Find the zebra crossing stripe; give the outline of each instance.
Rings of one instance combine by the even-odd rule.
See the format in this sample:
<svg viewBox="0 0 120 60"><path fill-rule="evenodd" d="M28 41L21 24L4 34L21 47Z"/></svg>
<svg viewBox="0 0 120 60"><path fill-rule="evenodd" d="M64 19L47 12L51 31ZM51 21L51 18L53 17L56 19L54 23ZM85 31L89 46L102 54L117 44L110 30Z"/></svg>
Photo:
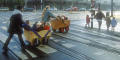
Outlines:
<svg viewBox="0 0 120 60"><path fill-rule="evenodd" d="M25 49L32 57L33 58L37 57L37 55L33 54L33 53L26 49Z"/></svg>
<svg viewBox="0 0 120 60"><path fill-rule="evenodd" d="M0 32L0 39L4 44L6 42L7 36Z"/></svg>
<svg viewBox="0 0 120 60"><path fill-rule="evenodd" d="M6 26L2 26L1 28L6 31L7 31L7 27Z"/></svg>
<svg viewBox="0 0 120 60"><path fill-rule="evenodd" d="M9 47L13 53L14 52L15 55L16 55L23 60L29 59L24 53L21 52L20 50L18 50L17 48L19 47L16 47L16 46L15 47L13 46L13 47ZM0 38L1 38L1 40L4 44L7 38L7 36L0 32ZM31 52L29 50L25 49L29 55L30 54L32 56L32 58L38 57L36 55ZM17 49L17 50L16 50ZM18 51L17 50L18 50Z"/></svg>
<svg viewBox="0 0 120 60"><path fill-rule="evenodd" d="M20 52L16 51L12 51L21 59L24 60L29 59L25 54L19 51Z"/></svg>
<svg viewBox="0 0 120 60"><path fill-rule="evenodd" d="M86 38L85 36L78 34L69 32L72 34L76 35L89 39L93 40L102 44L107 45L113 47L114 47L115 44L119 44L119 42L112 41L112 42L109 40L102 38L95 39L91 37L87 36Z"/></svg>
<svg viewBox="0 0 120 60"><path fill-rule="evenodd" d="M95 31L91 32L93 33L85 31L76 29L74 29L70 28L73 30L81 31L81 32L90 34L95 35L101 36L104 37L111 37L115 39L118 39L119 41L120 38L115 36L109 35L104 33L100 33Z"/></svg>
<svg viewBox="0 0 120 60"><path fill-rule="evenodd" d="M49 54L57 52L57 50L50 47L46 45L41 46L37 47L37 48L47 54Z"/></svg>
<svg viewBox="0 0 120 60"><path fill-rule="evenodd" d="M75 46L75 45L68 43L64 43L66 44L61 44L64 46L68 48L71 48Z"/></svg>
<svg viewBox="0 0 120 60"><path fill-rule="evenodd" d="M86 36L88 37L78 34L69 32L69 33L83 37L83 38L79 38L74 36L74 37L68 34L67 35L61 34L55 34L63 37L74 39L73 40L79 41L85 43L87 42L85 41L88 41L92 40L100 43L114 48L119 49L120 49L120 48L117 47L120 46L119 42L112 41L112 42L109 40L101 38L97 39L91 38L93 37L90 37ZM84 38L90 39L91 40L85 40ZM91 42L89 42L89 43L90 43Z"/></svg>
<svg viewBox="0 0 120 60"><path fill-rule="evenodd" d="M63 37L73 39L71 40L79 41L83 43L91 43L91 41L80 38L78 38L78 37L67 34L67 35L62 34L58 34L54 33L55 34Z"/></svg>

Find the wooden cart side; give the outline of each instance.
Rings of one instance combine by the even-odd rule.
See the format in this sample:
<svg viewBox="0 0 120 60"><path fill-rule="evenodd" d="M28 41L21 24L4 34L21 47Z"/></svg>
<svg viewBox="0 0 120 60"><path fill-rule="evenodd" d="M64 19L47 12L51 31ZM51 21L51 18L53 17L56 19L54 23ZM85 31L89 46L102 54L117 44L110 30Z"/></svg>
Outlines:
<svg viewBox="0 0 120 60"><path fill-rule="evenodd" d="M32 44L30 45L33 45L35 39L39 39L40 41L43 40L43 39L45 35L48 31L49 30L44 30L37 33L42 37L40 38L31 31L24 30L24 35L27 41L28 41ZM50 33L46 36L49 37L51 36L51 32L48 32Z"/></svg>
<svg viewBox="0 0 120 60"><path fill-rule="evenodd" d="M51 25L53 29L57 30L56 29L63 28L66 27L70 25L70 20L64 20L62 21L62 20L53 20L51 21ZM64 21L64 22L63 22Z"/></svg>

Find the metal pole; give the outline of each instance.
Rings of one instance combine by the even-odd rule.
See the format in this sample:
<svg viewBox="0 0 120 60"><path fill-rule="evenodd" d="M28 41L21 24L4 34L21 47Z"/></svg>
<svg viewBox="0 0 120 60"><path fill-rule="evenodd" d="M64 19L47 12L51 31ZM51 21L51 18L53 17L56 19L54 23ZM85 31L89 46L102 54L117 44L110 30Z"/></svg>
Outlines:
<svg viewBox="0 0 120 60"><path fill-rule="evenodd" d="M93 28L93 16L95 11L92 9L95 8L95 1L93 0L91 0L91 28Z"/></svg>
<svg viewBox="0 0 120 60"><path fill-rule="evenodd" d="M111 0L111 17L113 17L113 0Z"/></svg>
<svg viewBox="0 0 120 60"><path fill-rule="evenodd" d="M27 8L27 4L28 0L25 0L25 8Z"/></svg>
<svg viewBox="0 0 120 60"><path fill-rule="evenodd" d="M41 0L41 9L42 11L43 0Z"/></svg>

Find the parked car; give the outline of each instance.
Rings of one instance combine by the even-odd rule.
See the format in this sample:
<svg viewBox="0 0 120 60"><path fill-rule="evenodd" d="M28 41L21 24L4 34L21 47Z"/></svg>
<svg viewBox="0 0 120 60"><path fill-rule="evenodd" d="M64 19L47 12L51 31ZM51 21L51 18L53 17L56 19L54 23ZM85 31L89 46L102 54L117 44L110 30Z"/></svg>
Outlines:
<svg viewBox="0 0 120 60"><path fill-rule="evenodd" d="M0 7L0 11L9 11L9 8L7 7Z"/></svg>
<svg viewBox="0 0 120 60"><path fill-rule="evenodd" d="M86 8L80 8L79 11L86 11Z"/></svg>
<svg viewBox="0 0 120 60"><path fill-rule="evenodd" d="M58 9L54 7L55 8L50 8L50 11L57 11Z"/></svg>
<svg viewBox="0 0 120 60"><path fill-rule="evenodd" d="M68 8L64 10L66 11L78 11L78 7L71 7L73 8Z"/></svg>
<svg viewBox="0 0 120 60"><path fill-rule="evenodd" d="M24 11L33 11L35 9L33 8L24 8Z"/></svg>

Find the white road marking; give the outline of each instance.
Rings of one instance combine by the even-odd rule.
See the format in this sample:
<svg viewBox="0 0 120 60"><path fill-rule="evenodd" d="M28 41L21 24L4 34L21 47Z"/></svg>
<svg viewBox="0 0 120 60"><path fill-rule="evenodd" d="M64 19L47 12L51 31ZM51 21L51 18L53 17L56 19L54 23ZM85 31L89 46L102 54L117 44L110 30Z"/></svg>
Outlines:
<svg viewBox="0 0 120 60"><path fill-rule="evenodd" d="M68 48L71 48L75 46L75 45L68 43L64 43L66 44L61 44L64 46Z"/></svg>
<svg viewBox="0 0 120 60"><path fill-rule="evenodd" d="M59 42L59 40L54 40L55 42Z"/></svg>
<svg viewBox="0 0 120 60"><path fill-rule="evenodd" d="M64 43L67 41L60 41Z"/></svg>
<svg viewBox="0 0 120 60"><path fill-rule="evenodd" d="M102 51L98 51L98 52L93 53L96 55L104 55L106 53Z"/></svg>
<svg viewBox="0 0 120 60"><path fill-rule="evenodd" d="M55 33L55 34L63 37L73 39L71 40L79 41L83 43L91 43L91 41L80 38L79 38L75 36L74 37L68 34L67 35Z"/></svg>
<svg viewBox="0 0 120 60"><path fill-rule="evenodd" d="M2 22L4 24L8 22Z"/></svg>
<svg viewBox="0 0 120 60"><path fill-rule="evenodd" d="M29 59L26 55L21 52L17 51L13 51L15 54L23 60Z"/></svg>
<svg viewBox="0 0 120 60"><path fill-rule="evenodd" d="M46 45L43 46L41 47L42 46L36 47L45 53L48 54L57 52L57 50Z"/></svg>
<svg viewBox="0 0 120 60"><path fill-rule="evenodd" d="M17 46L13 46L14 49L19 48Z"/></svg>
<svg viewBox="0 0 120 60"><path fill-rule="evenodd" d="M52 38L51 36L50 39L54 40L53 36Z"/></svg>
<svg viewBox="0 0 120 60"><path fill-rule="evenodd" d="M82 32L94 35L97 35L103 37L111 37L115 39L118 39L119 41L120 38L115 36L109 35L104 33L93 31L90 32L81 30L70 28L73 30L81 31Z"/></svg>
<svg viewBox="0 0 120 60"><path fill-rule="evenodd" d="M91 37L86 36L88 37L86 37L82 35L74 33L71 34L77 35L88 39L89 39L100 43L108 46L113 47L117 49L119 49L120 47L118 48L116 48L115 44L119 44L119 42L113 41L111 43L111 40L109 40L102 38L95 39ZM69 33L71 33L70 31Z"/></svg>
<svg viewBox="0 0 120 60"><path fill-rule="evenodd" d="M6 26L2 26L1 28L6 31L7 31L7 27Z"/></svg>
<svg viewBox="0 0 120 60"><path fill-rule="evenodd" d="M5 43L8 36L0 32L0 40L4 43Z"/></svg>
<svg viewBox="0 0 120 60"><path fill-rule="evenodd" d="M9 47L15 54L23 60L29 59L28 58L24 53L23 53L19 51L13 50L19 47L15 46L12 46L14 47ZM4 34L0 32L0 38L2 39L0 39L4 44L7 38L7 35ZM33 58L38 56L35 55L31 52L27 50L26 50Z"/></svg>
<svg viewBox="0 0 120 60"><path fill-rule="evenodd" d="M32 57L33 58L37 57L37 55L33 54L33 53L26 49L25 49Z"/></svg>

